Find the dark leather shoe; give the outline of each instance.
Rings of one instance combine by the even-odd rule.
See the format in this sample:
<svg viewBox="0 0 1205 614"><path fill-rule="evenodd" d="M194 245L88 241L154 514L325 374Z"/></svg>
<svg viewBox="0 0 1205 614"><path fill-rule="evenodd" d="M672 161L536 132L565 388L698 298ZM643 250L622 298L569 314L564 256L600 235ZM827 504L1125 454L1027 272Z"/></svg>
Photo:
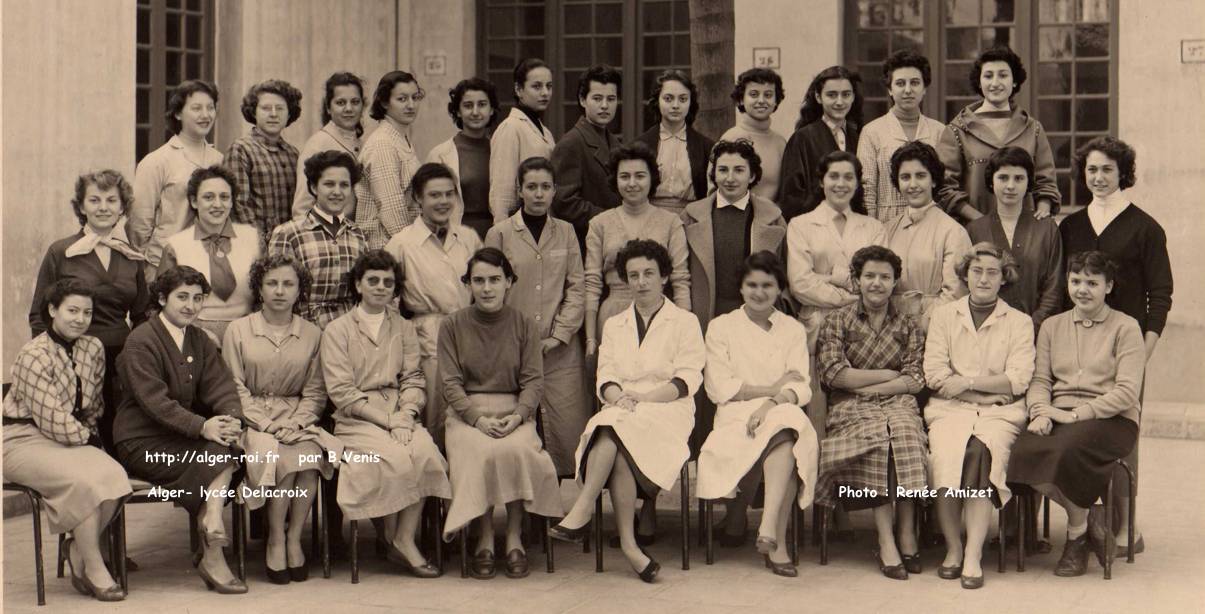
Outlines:
<svg viewBox="0 0 1205 614"><path fill-rule="evenodd" d="M908 580L908 574L904 564L893 565L889 566L884 564L879 551L875 549L874 554L878 563L880 570L885 577L897 580Z"/></svg>
<svg viewBox="0 0 1205 614"><path fill-rule="evenodd" d="M787 577L797 577L798 574L797 569L790 561L783 563L778 563L771 560L768 554L763 556L764 558L766 567L768 568L776 575Z"/></svg>
<svg viewBox="0 0 1205 614"><path fill-rule="evenodd" d="M480 550L474 557L470 566L470 573L472 577L479 579L490 579L494 578L496 574L495 557L493 551L489 550Z"/></svg>
<svg viewBox="0 0 1205 614"><path fill-rule="evenodd" d="M961 564L954 566L939 566L937 575L942 579L949 580L959 579L961 576L963 567Z"/></svg>
<svg viewBox="0 0 1205 614"><path fill-rule="evenodd" d="M305 582L308 578L308 564L296 567L288 567L289 578L294 582Z"/></svg>
<svg viewBox="0 0 1205 614"><path fill-rule="evenodd" d="M649 559L649 563L645 566L643 570L638 571L637 573L641 580L646 583L653 583L661 568L658 562L646 552L642 548L642 552Z"/></svg>
<svg viewBox="0 0 1205 614"><path fill-rule="evenodd" d="M1064 550L1054 570L1054 575L1062 577L1074 577L1083 575L1086 571L1089 552L1088 538L1086 534L1074 540L1068 539L1065 545Z"/></svg>
<svg viewBox="0 0 1205 614"><path fill-rule="evenodd" d="M1124 542L1118 542L1116 549L1116 557L1127 557L1129 553L1128 545ZM1143 536L1139 535L1136 539L1134 545L1134 554L1136 555L1144 552L1145 546Z"/></svg>
<svg viewBox="0 0 1205 614"><path fill-rule="evenodd" d="M507 553L505 565L507 570L505 572L507 577L516 579L527 577L530 572L528 559L525 551L515 548Z"/></svg>
<svg viewBox="0 0 1205 614"><path fill-rule="evenodd" d="M923 568L919 553L907 555L901 553L902 562L906 570L910 574L922 574Z"/></svg>
<svg viewBox="0 0 1205 614"><path fill-rule="evenodd" d="M588 523L576 529L568 529L559 524L555 525L550 528L548 533L551 538L580 545L585 539L590 527Z"/></svg>
<svg viewBox="0 0 1205 614"><path fill-rule="evenodd" d="M397 565L403 570L408 572L416 577L427 579L440 577L441 573L440 570L429 562L425 561L419 565L415 565L409 561L405 555L392 544L387 544L386 553L387 560Z"/></svg>
<svg viewBox="0 0 1205 614"><path fill-rule="evenodd" d="M746 545L748 537L747 531L743 532L739 535L729 535L726 530L726 525L721 524L713 527L713 539L725 548L739 548Z"/></svg>
<svg viewBox="0 0 1205 614"><path fill-rule="evenodd" d="M960 579L961 588L972 590L981 588L984 584L984 577L982 576L977 577L961 576Z"/></svg>
<svg viewBox="0 0 1205 614"><path fill-rule="evenodd" d="M219 583L208 572L202 564L197 567L198 573L208 589L216 592L220 594L244 594L248 592L248 586L236 577L228 583Z"/></svg>

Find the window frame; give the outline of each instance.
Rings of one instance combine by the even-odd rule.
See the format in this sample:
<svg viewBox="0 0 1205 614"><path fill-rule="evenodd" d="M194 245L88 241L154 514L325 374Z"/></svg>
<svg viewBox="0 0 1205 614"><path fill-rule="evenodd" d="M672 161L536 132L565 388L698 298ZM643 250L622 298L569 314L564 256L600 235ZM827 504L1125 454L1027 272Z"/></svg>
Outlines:
<svg viewBox="0 0 1205 614"><path fill-rule="evenodd" d="M171 91L176 84L167 84L167 59L169 52L186 54L198 51L187 46L187 28L180 28L180 46L167 47L166 22L169 10L176 14L176 19L191 15L201 17L201 37L199 50L201 57L200 75L192 76L187 74L186 68L181 71L181 79L198 78L213 82L216 56L215 37L215 0L137 0L136 5L136 23L144 11L149 11L148 42L138 41L137 22L135 35L136 63L135 84L136 99L135 146L135 163L139 162L146 155L163 145L169 138L165 115ZM147 71L148 81L140 81L138 74L140 52L147 52ZM138 96L141 92L146 92L146 114L144 122L137 118ZM147 130L146 151L140 151L140 130Z"/></svg>

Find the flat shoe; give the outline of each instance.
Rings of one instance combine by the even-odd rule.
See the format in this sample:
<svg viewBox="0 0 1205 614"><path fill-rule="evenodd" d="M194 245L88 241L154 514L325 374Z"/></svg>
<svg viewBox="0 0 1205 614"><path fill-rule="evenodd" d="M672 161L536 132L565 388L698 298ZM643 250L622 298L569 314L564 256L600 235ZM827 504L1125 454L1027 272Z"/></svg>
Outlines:
<svg viewBox="0 0 1205 614"><path fill-rule="evenodd" d="M937 575L942 579L949 580L960 579L962 572L964 566L960 564L955 566L939 566Z"/></svg>
<svg viewBox="0 0 1205 614"><path fill-rule="evenodd" d="M922 574L923 568L919 553L908 555L901 554L902 563L909 574Z"/></svg>
<svg viewBox="0 0 1205 614"><path fill-rule="evenodd" d="M909 575L903 563L889 566L884 564L879 551L875 549L874 554L878 563L881 573L888 578L898 580L907 580Z"/></svg>
<svg viewBox="0 0 1205 614"><path fill-rule="evenodd" d="M308 578L308 566L304 565L296 567L289 567L288 571L290 578L293 582L305 582Z"/></svg>
<svg viewBox="0 0 1205 614"><path fill-rule="evenodd" d="M400 552L396 547L391 544L387 544L386 553L386 559L402 568L402 569L419 578L429 579L441 576L439 569L430 563L426 561L419 565L415 565L409 561L405 555Z"/></svg>
<svg viewBox="0 0 1205 614"><path fill-rule="evenodd" d="M1128 545L1124 542L1118 542L1116 550L1116 557L1127 557L1129 554ZM1134 546L1134 555L1144 553L1145 547L1143 536L1140 535L1135 541Z"/></svg>
<svg viewBox="0 0 1205 614"><path fill-rule="evenodd" d="M798 573L797 569L790 561L783 563L778 563L771 560L769 555L765 555L764 558L766 567L770 569L775 575L786 577L797 577Z"/></svg>
<svg viewBox="0 0 1205 614"><path fill-rule="evenodd" d="M481 579L490 579L495 577L496 573L495 557L493 551L489 550L481 550L475 555L470 567L470 573L474 578Z"/></svg>
<svg viewBox="0 0 1205 614"><path fill-rule="evenodd" d="M589 529L589 523L576 529L568 529L559 524L552 526L548 532L550 538L559 540L576 544L580 544L584 541Z"/></svg>
<svg viewBox="0 0 1205 614"><path fill-rule="evenodd" d="M984 584L984 576L974 577L965 576L965 575L960 577L960 583L962 588L972 590L981 588Z"/></svg>
<svg viewBox="0 0 1205 614"><path fill-rule="evenodd" d="M641 580L646 583L652 583L655 579L661 569L661 565L647 553L642 550L645 556L649 558L649 563L645 566L643 570L638 571L637 573Z"/></svg>
<svg viewBox="0 0 1205 614"><path fill-rule="evenodd" d="M515 548L508 552L505 564L507 577L515 579L526 577L530 574L530 570L527 556L525 551Z"/></svg>

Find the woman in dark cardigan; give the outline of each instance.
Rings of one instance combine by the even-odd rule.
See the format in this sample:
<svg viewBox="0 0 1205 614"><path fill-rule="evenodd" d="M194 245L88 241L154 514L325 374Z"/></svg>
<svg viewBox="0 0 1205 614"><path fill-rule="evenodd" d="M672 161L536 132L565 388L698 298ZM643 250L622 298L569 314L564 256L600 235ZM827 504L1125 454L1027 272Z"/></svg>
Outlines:
<svg viewBox="0 0 1205 614"><path fill-rule="evenodd" d="M200 559L194 559L198 572L208 588L223 594L247 593L247 585L233 576L223 556L222 547L230 544L223 524L222 511L239 464L233 447L243 431L241 402L232 377L213 339L204 331L192 325L211 287L203 275L191 267L179 266L160 272L150 288L160 307L159 313L130 333L117 365L123 389L114 428L116 456L130 474L161 487L165 500L172 500L197 518L202 547Z"/></svg>
<svg viewBox="0 0 1205 614"><path fill-rule="evenodd" d="M646 103L646 112L659 122L635 140L645 143L657 158L660 172L663 179L661 189L649 196L653 204L662 207L670 207L677 214L688 203L705 197L708 192L707 168L709 155L715 141L695 130L692 126L700 107L697 87L682 70L670 69L660 74L655 80L652 95ZM686 149L690 181L689 194L670 194L665 190L673 190L675 183L666 181L675 175L674 169L662 161L667 158L660 149L661 142L679 138L681 134L685 135Z"/></svg>
<svg viewBox="0 0 1205 614"><path fill-rule="evenodd" d="M820 160L827 154L840 150L856 154L862 121L861 77L842 66L832 66L822 71L814 78L805 95L795 133L789 138L783 156L780 186L776 201L788 222L795 216L812 211L825 198L815 179Z"/></svg>
<svg viewBox="0 0 1205 614"><path fill-rule="evenodd" d="M105 410L101 415L98 426L101 441L107 451L113 451L113 420L116 412L115 383L116 373L115 362L130 332L127 316L135 327L144 320L148 297L144 268L146 263L144 255L132 247L125 231L125 216L133 202L133 188L117 170L101 170L80 175L76 182L72 207L82 226L80 231L51 244L43 258L37 277L29 318L32 338L46 332L49 324L41 303L45 294L58 280L76 279L93 290L93 318L86 334L98 338L103 344L106 365L102 393Z"/></svg>

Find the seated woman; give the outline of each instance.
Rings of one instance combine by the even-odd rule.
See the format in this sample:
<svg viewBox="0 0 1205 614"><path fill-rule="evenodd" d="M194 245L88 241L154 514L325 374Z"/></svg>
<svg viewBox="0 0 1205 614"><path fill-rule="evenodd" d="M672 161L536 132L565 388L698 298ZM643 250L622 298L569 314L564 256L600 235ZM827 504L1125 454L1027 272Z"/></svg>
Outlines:
<svg viewBox="0 0 1205 614"><path fill-rule="evenodd" d="M202 553L193 561L207 587L222 594L247 593L247 585L231 573L221 548L231 543L223 524L223 509L239 463L239 452L235 447L243 433L241 400L229 371L209 333L193 325L212 288L204 275L187 265L160 270L149 291L160 308L159 313L132 331L117 361L122 393L114 428L116 457L131 475L155 484L163 494L197 518ZM185 462L189 457L209 457L211 462Z"/></svg>
<svg viewBox="0 0 1205 614"><path fill-rule="evenodd" d="M387 558L421 579L439 577L440 570L425 560L414 538L426 497L434 496L446 499L451 496L446 463L427 430L418 422L426 402L425 379L419 367L420 351L414 325L389 307L401 292L401 274L397 261L384 250L371 250L359 258L350 272L356 307L329 324L323 332L320 357L328 395L335 408L335 433L348 451L363 461L343 463L336 500L348 520L380 519L379 536L387 545Z"/></svg>
<svg viewBox="0 0 1205 614"><path fill-rule="evenodd" d="M320 474L331 480L334 466L328 459L328 450L337 458L343 447L335 437L316 425L326 408L326 397L318 355L321 338L320 328L298 315L298 305L307 298L312 279L302 264L286 255L274 255L256 261L250 269L250 284L255 293L253 313L234 322L226 330L222 353L233 375L248 425L240 444L246 452L246 485L253 489L252 496L243 495L252 510L268 504L268 535L266 547L266 567L269 580L276 584L307 580L308 573L300 540Z"/></svg>
<svg viewBox="0 0 1205 614"><path fill-rule="evenodd" d="M754 492L764 471L765 503L756 545L774 574L795 577L798 572L789 559L786 531L798 474L804 486L797 499L800 509L812 504L817 468L818 446L814 429L801 408L811 396L805 326L774 308L786 285L786 275L777 256L767 250L750 255L744 262L740 289L745 305L711 321L706 336L707 358L704 380L708 395L718 406L714 427L699 455L697 496L704 499L732 498L738 491Z"/></svg>
<svg viewBox="0 0 1205 614"><path fill-rule="evenodd" d="M970 289L969 296L935 308L927 334L924 361L925 379L933 394L924 412L930 440L929 469L930 487L937 491L936 509L948 552L937 574L944 579L960 578L963 589L982 588L984 579L980 562L983 544L991 522L992 506L1002 507L1012 495L1004 481L1011 446L1026 422L1022 396L1029 385L1034 366L1032 319L999 298L1001 286L1018 282L1019 269L1010 252L991 243L975 244L956 266L957 275ZM965 549L961 539L964 507L966 523Z"/></svg>
<svg viewBox="0 0 1205 614"><path fill-rule="evenodd" d="M99 419L104 409L102 390L105 368L105 351L101 340L84 334L91 325L93 310L93 290L81 280L66 278L47 287L39 320L48 323L47 329L22 347L12 369L12 386L3 403L3 469L5 481L29 487L41 494L52 533L72 532L64 546L73 585L81 594L91 595L101 601L121 601L126 594L111 576L101 555L100 534L112 519L120 501L131 493L129 480L121 466L99 447Z"/></svg>
<svg viewBox="0 0 1205 614"><path fill-rule="evenodd" d="M599 349L597 389L604 408L588 422L577 449L578 478L583 486L569 513L551 531L552 538L581 543L597 497L604 486L610 490L622 552L644 582L653 582L661 566L638 546L634 530L634 514L637 489L651 499L659 488L670 489L689 456L688 439L694 424L693 395L701 383L706 351L696 316L664 299L664 287L669 281L671 266L669 252L658 242L646 239L629 241L616 255L616 265L635 295L633 305L613 316L603 328L603 341Z"/></svg>
<svg viewBox="0 0 1205 614"><path fill-rule="evenodd" d="M446 424L447 449L451 470L453 501L443 528L446 538L475 518L479 519L479 539L472 568L474 578L491 578L495 575L493 507L504 504L507 510L506 575L514 579L528 576L529 568L522 540L523 510L546 517L559 517L563 513L555 467L538 436L534 414L542 398L543 376L542 341L536 322L505 302L516 275L504 254L496 248L483 248L470 258L464 280L474 297L471 305L453 314L441 324L439 335L439 372L443 380L443 395L449 409Z"/></svg>
<svg viewBox="0 0 1205 614"><path fill-rule="evenodd" d="M851 274L860 300L832 312L826 318L817 340L817 373L829 393L825 438L821 443L817 503L831 508L839 500L846 511L873 508L878 538L877 554L880 571L890 579L907 580L908 574L922 572L915 533L915 503L910 496L896 496L900 489L915 491L926 487L926 437L915 396L924 386L922 367L925 335L914 319L899 312L890 300L903 268L900 258L888 248L875 245L859 249L851 258ZM899 516L894 536L892 532L893 516Z"/></svg>
<svg viewBox="0 0 1205 614"><path fill-rule="evenodd" d="M1071 310L1048 318L1042 325L1037 342L1035 372L1026 398L1031 422L1014 444L1007 477L1010 483L1029 486L1064 507L1068 515L1067 543L1054 573L1065 578L1085 574L1089 546L1103 562L1106 546L1087 536L1088 508L1105 493L1116 461L1127 456L1138 441L1140 405L1139 393L1144 374L1145 352L1142 333L1137 320L1106 305L1105 298L1114 288L1117 265L1102 251L1090 251L1073 254L1067 264L1068 293L1075 305Z"/></svg>

